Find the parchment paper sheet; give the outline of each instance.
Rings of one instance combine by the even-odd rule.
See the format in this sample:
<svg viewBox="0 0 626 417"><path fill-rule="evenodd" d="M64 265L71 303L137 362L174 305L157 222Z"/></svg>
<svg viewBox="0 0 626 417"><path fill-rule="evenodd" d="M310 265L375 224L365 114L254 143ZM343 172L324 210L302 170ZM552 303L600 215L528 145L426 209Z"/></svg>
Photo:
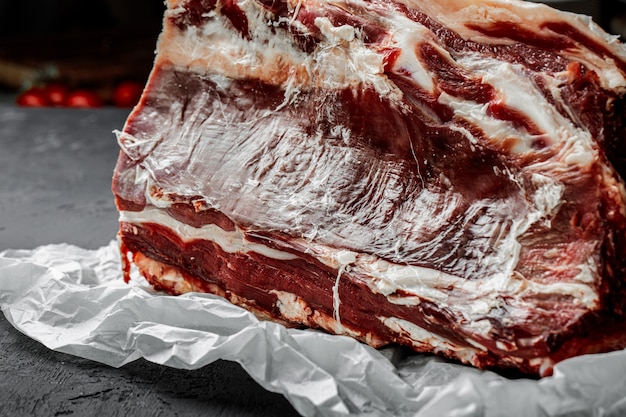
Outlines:
<svg viewBox="0 0 626 417"><path fill-rule="evenodd" d="M400 347L378 351L346 337L331 336L317 331L288 329L274 323L260 321L246 311L212 295L192 294L174 297L155 292L140 278L134 277L130 284L123 283L117 244L113 242L97 250L87 250L66 244L42 246L33 250L11 250L0 253L0 305L7 319L20 331L51 349L118 367L141 357L156 363L178 368L195 369L219 359L236 361L266 389L283 394L303 416L456 416L626 416L626 351L575 358L558 365L554 376L540 380L512 379L423 355L407 355Z"/></svg>

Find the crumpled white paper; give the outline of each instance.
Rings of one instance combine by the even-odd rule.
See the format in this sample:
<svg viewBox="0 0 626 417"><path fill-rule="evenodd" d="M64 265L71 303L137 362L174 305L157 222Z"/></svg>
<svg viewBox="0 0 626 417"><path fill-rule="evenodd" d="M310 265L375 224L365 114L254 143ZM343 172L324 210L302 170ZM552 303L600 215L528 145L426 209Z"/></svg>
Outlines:
<svg viewBox="0 0 626 417"><path fill-rule="evenodd" d="M275 323L260 321L246 311L212 295L192 294L174 297L155 292L143 279L134 278L129 285L123 282L117 243L112 243L97 250L88 250L65 244L43 246L33 250L11 250L0 253L0 305L6 317L17 329L51 349L118 367L142 357L157 364L194 370L221 358L237 362L265 389L283 394L303 416L468 416L626 416L626 351L575 358L557 365L554 376L540 380L522 379L511 380L491 372L485 372L425 355L403 355L401 349L376 350L346 337L332 336L317 331L289 329Z"/></svg>

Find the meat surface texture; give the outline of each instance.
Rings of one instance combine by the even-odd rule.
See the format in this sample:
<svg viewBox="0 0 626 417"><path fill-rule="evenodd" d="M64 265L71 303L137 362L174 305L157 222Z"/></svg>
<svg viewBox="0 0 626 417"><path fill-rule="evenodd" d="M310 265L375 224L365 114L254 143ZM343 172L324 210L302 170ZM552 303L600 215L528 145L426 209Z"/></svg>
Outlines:
<svg viewBox="0 0 626 417"><path fill-rule="evenodd" d="M169 0L153 69L143 95L118 136L121 151L112 184L120 214L120 240L127 276L132 264L157 288L175 294L196 291L216 293L264 318L351 336L376 347L397 343L483 368L510 368L536 375L550 375L554 364L571 356L625 348L626 256L625 128L626 48L586 17L558 11L544 5L514 0Z"/></svg>

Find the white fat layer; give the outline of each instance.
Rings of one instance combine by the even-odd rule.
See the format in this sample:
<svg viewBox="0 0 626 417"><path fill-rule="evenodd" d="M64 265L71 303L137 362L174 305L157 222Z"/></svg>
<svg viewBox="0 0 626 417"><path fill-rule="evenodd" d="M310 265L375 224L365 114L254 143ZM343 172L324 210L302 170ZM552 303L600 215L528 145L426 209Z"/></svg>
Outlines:
<svg viewBox="0 0 626 417"><path fill-rule="evenodd" d="M387 317L379 316L378 319L388 328L395 333L402 337L407 337L415 343L418 348L424 347L436 353L441 353L456 357L460 360L470 364L479 362L478 357L482 352L486 352L487 348L480 343L470 338L465 339L470 346L459 346L448 339L424 329L418 325L402 319L394 317ZM540 375L544 375L554 367L554 361L548 357L536 357L528 360L528 364L534 368L538 369ZM498 341L495 345L504 352L515 350L516 346ZM525 359L520 357L508 356L506 361L519 364L523 363Z"/></svg>
<svg viewBox="0 0 626 417"><path fill-rule="evenodd" d="M173 231L181 238L186 241L200 239L205 240L209 240L215 243L228 253L245 253L252 252L260 254L269 258L281 260L291 260L298 259L298 256L287 252L277 250L258 243L248 241L239 228L233 231L225 231L219 227L213 224L206 225L198 228L185 224L169 216L163 210L155 209L146 209L140 212L126 211L120 211L120 221L141 225L143 223L153 223L167 227Z"/></svg>
<svg viewBox="0 0 626 417"><path fill-rule="evenodd" d="M327 315L314 310L300 297L292 293L284 291L273 290L269 293L276 295L277 299L276 306L279 310L283 318L290 321L312 325L316 325L322 328L337 334L343 334L360 339L375 342L373 339L369 339L368 336L359 331L343 325L333 317Z"/></svg>
<svg viewBox="0 0 626 417"><path fill-rule="evenodd" d="M491 0L487 2L477 2L473 0L441 0L434 2L417 2L410 0L399 0L410 7L421 8L427 14L434 17L445 26L452 28L463 38L493 44L509 44L514 42L504 37L498 38L487 36L468 27L464 22L481 23L488 25L493 22L503 21L518 24L538 34L554 35L544 23L548 22L566 22L582 32L590 38L606 45L611 52L622 59L626 59L626 50L619 40L619 36L608 34L589 16L562 11L537 2L514 2L507 0ZM571 48L560 53L574 61L581 62L598 73L603 86L609 89L616 88L624 88L626 81L623 74L611 59L582 48Z"/></svg>
<svg viewBox="0 0 626 417"><path fill-rule="evenodd" d="M420 327L415 324L405 320L393 317L377 317L381 322L393 332L400 335L407 335L412 340L429 347L436 353L446 353L454 356L467 363L474 363L476 355L480 351L486 351L487 349L475 341L468 342L475 347L463 347L456 345L449 340L439 335L435 334Z"/></svg>
<svg viewBox="0 0 626 417"><path fill-rule="evenodd" d="M312 312L306 302L298 296L289 292L273 290L269 293L276 295L277 299L276 305L280 312L281 316L287 320L300 323L307 323Z"/></svg>
<svg viewBox="0 0 626 417"><path fill-rule="evenodd" d="M292 5L292 16L277 22L271 20L270 14L255 2L242 1L237 4L246 14L253 42L246 39L233 29L227 19L211 18L199 29L193 27L181 32L172 28L162 39L172 45L166 51L160 51L163 58L174 64L191 69L218 71L233 78L256 76L268 82L287 83L287 79L298 79L298 84L304 85L310 80L307 76L320 75L316 82L339 83L344 86L365 81L375 86L380 93L398 90L384 78L382 54L364 44L359 29L349 25L335 27L327 17L316 17L315 24L324 37L319 46L312 54L305 53L287 36L275 36L276 24L285 24L304 34L308 29L296 19L302 2ZM494 44L511 43L510 40L485 36L466 27L463 22L500 21L514 22L549 34L549 30L541 27L541 23L547 21L566 21L599 42L605 42L608 48L619 57L626 58L626 51L616 37L604 33L589 17L560 12L540 5L520 5L506 1L494 2L489 6L480 6L468 1L425 3L407 1L409 8L421 10L438 20L445 26L452 28L465 38ZM414 46L427 41L438 48L438 42L428 29L400 13L387 10L379 16L378 24L383 25L393 40L387 46L410 52L401 54L397 64L407 70L424 90L431 92L434 84L432 78L415 57ZM598 73L601 82L607 89L625 89L626 79L615 63L603 56L578 48L562 51L566 57L584 64ZM167 12L170 18L185 11L181 6ZM357 0L354 7L366 9L372 6ZM337 72L333 67L345 70L341 74Z"/></svg>
<svg viewBox="0 0 626 417"><path fill-rule="evenodd" d="M226 19L210 19L200 28L190 27L181 32L167 25L161 37L161 44L167 44L167 48L160 47L157 59L165 64L202 74L220 75L230 79L261 79L270 84L283 85L285 92L285 104L297 97L301 87L308 84L310 80L310 56L294 46L287 36L271 36L274 29L266 18L263 11L253 6L253 2L245 2L238 5L244 7L250 24L255 26L253 32L258 41L250 42L235 31ZM167 12L171 17L185 10L180 8Z"/></svg>
<svg viewBox="0 0 626 417"><path fill-rule="evenodd" d="M415 47L432 36L431 32L425 27L414 23L407 18L401 17L396 17L397 21L397 25L405 25L408 27L414 26L414 30L409 31L405 30L400 30L394 31L394 35L395 46L402 52L397 59L393 70L410 75L413 81L426 92L431 93L434 91L435 84L432 73L425 68L423 63L415 53Z"/></svg>
<svg viewBox="0 0 626 417"><path fill-rule="evenodd" d="M142 272L156 278L161 282L172 288L176 293L181 294L187 293L194 290L193 286L188 282L184 278L178 269L172 268L163 268L163 264L144 256L134 260Z"/></svg>
<svg viewBox="0 0 626 417"><path fill-rule="evenodd" d="M351 87L370 86L376 89L380 94L399 101L402 95L398 88L384 76L384 55L366 46L360 30L350 25L334 26L327 17L317 17L315 23L323 37L318 47L313 53L307 54L294 44L289 36L276 36L274 25L263 8L253 2L242 2L238 4L246 14L251 35L255 38L252 43L235 31L225 19L210 19L199 29L192 27L180 32L170 28L163 40L168 42L168 48L162 48L159 58L174 66L203 73L221 74L234 79L261 79L270 84L282 85L285 89L285 102L289 102L303 89L319 87L330 89ZM299 6L292 10L293 18L283 22L301 31L307 30L295 19ZM172 16L181 11L177 9L169 12Z"/></svg>
<svg viewBox="0 0 626 417"><path fill-rule="evenodd" d="M562 144L562 161L567 165L588 166L596 160L597 154L590 133L577 127L567 118L562 115L546 98L522 66L496 60L473 54L457 58L457 64L482 78L482 82L493 87L498 94L494 100L516 110L530 120L544 133L541 137L546 146ZM491 141L498 143L513 140L515 144L510 151L519 154L534 152L533 144L539 137L507 121L487 116L489 103L479 103L454 97L443 92L439 97L439 102L453 108L456 116L467 120L480 127ZM562 81L558 73L554 79L547 79L547 85L554 86ZM553 94L558 94L558 87L552 88Z"/></svg>
<svg viewBox="0 0 626 417"><path fill-rule="evenodd" d="M540 357L536 358L529 359L529 365L538 369L539 369L539 375L546 375L548 371L552 370L555 364L554 360L550 358L546 357Z"/></svg>
<svg viewBox="0 0 626 417"><path fill-rule="evenodd" d="M543 294L558 294L564 296L572 296L582 305L590 309L596 307L598 300L598 295L592 286L588 285L589 279L588 268L583 268L577 277L581 282L568 282L540 283L532 281L518 274L479 280L468 280L433 269L416 266L406 266L393 264L383 260L377 260L368 264L364 263L357 263L360 272L371 275L374 279L369 285L377 292L386 295L390 302L398 304L411 304L411 298L394 296L398 291L416 295L413 304L418 304L420 299L430 300L453 310L457 309L451 301L450 287L459 293L469 297L462 309L467 316L474 318L484 315L501 304L503 297L511 297L515 299L522 297Z"/></svg>

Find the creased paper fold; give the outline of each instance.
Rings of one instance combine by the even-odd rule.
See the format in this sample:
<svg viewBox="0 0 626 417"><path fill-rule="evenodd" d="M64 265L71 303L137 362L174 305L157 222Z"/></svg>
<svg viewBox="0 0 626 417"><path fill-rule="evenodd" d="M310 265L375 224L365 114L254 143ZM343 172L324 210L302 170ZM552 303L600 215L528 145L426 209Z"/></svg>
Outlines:
<svg viewBox="0 0 626 417"><path fill-rule="evenodd" d="M196 369L220 359L238 362L264 388L284 395L302 416L445 416L621 416L626 415L626 351L575 358L557 365L554 376L540 380L520 379L511 380L491 372L485 372L425 355L406 355L399 347L378 351L344 336L333 336L316 331L288 329L276 323L261 321L246 311L212 295L193 293L174 297L155 292L142 279L134 278L129 285L122 280L117 243L112 243L97 250L87 250L67 244L42 246L33 250L9 250L0 254L0 305L7 319L20 331L51 349L118 367L142 357L157 364L186 369Z"/></svg>

